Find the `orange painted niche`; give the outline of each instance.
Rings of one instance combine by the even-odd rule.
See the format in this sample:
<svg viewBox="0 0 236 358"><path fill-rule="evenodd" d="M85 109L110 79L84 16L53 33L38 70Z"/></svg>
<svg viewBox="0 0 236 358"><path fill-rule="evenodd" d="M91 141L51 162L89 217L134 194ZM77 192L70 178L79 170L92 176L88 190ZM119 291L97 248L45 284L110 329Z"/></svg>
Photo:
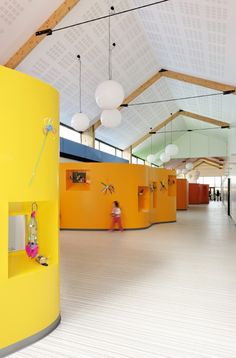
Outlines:
<svg viewBox="0 0 236 358"><path fill-rule="evenodd" d="M162 168L155 168L142 165L138 165L123 163L75 163L69 162L60 164L60 225L62 229L109 229L111 222L112 201L119 201L122 212L122 221L124 228L132 229L149 227L152 223L168 222L172 222L176 221L176 186L175 171ZM85 173L83 182L77 181L80 173ZM162 189L161 182L166 184L165 190Z"/></svg>

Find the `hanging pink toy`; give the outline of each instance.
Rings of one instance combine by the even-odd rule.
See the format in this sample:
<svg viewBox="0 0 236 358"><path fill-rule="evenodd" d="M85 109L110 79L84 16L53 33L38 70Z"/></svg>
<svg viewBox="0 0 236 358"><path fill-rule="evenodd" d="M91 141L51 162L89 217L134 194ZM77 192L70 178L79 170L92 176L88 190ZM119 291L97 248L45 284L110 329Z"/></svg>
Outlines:
<svg viewBox="0 0 236 358"><path fill-rule="evenodd" d="M38 249L39 251L38 244L38 227L36 217L36 213L37 205L38 204L34 203L32 205L32 211L30 220L28 228L28 243L25 248L27 255L31 258L35 258L38 254Z"/></svg>

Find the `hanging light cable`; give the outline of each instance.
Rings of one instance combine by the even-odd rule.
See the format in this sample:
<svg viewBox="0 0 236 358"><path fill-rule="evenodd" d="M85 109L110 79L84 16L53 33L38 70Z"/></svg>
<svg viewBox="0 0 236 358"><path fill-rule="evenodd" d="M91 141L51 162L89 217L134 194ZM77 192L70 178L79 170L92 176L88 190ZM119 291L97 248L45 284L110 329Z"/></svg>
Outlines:
<svg viewBox="0 0 236 358"><path fill-rule="evenodd" d="M186 162L185 168L189 171L191 171L193 168L193 164L192 162L188 162L187 164ZM191 158L191 132L189 132L189 158Z"/></svg>
<svg viewBox="0 0 236 358"><path fill-rule="evenodd" d="M170 161L170 157L165 151L161 153L160 156L160 160L164 163L166 163ZM164 139L165 137L164 142L165 140L164 148L166 148L166 127L165 125L164 135L165 133ZM164 167L164 164L163 165Z"/></svg>
<svg viewBox="0 0 236 358"><path fill-rule="evenodd" d="M165 152L167 155L167 156L171 157L177 155L179 151L178 147L176 146L178 145L172 144L172 119L171 121L171 143L165 147ZM172 112L171 115L172 117Z"/></svg>
<svg viewBox="0 0 236 358"><path fill-rule="evenodd" d="M79 112L73 115L71 122L71 126L77 131L82 132L88 129L90 122L88 116L82 112L82 65L80 55L77 55L77 58L79 62Z"/></svg>
<svg viewBox="0 0 236 358"><path fill-rule="evenodd" d="M111 19L109 16L108 21L108 79L100 84L98 86L95 92L95 99L98 106L103 110L101 116L101 122L103 126L112 128L118 126L121 122L121 113L117 109L123 101L125 96L123 88L119 82L112 80L112 53L117 43L111 43ZM114 6L111 6L110 11L110 15L114 10Z"/></svg>
<svg viewBox="0 0 236 358"><path fill-rule="evenodd" d="M156 157L153 153L153 148L152 143L153 145L152 140L152 134L151 137L151 152L147 157L147 161L151 164L155 161ZM152 127L150 127L150 134L152 131Z"/></svg>

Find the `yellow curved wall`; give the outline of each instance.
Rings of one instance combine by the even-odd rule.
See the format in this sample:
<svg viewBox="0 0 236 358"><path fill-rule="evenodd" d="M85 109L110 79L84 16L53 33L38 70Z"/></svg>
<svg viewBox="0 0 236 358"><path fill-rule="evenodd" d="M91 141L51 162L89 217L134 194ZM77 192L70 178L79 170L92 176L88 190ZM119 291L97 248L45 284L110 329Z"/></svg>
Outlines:
<svg viewBox="0 0 236 358"><path fill-rule="evenodd" d="M157 168L152 168L147 166L122 163L70 163L60 163L60 216L61 228L96 229L108 229L111 222L111 210L113 201L118 200L122 210L122 220L124 228L145 228L149 226L153 223L175 221L176 219L176 188L175 171ZM82 183L72 184L69 178L72 170L85 171L88 183ZM113 194L101 192L103 188L102 181L106 184L113 184L115 189ZM151 183L155 183L156 189L152 192L149 187ZM138 194L143 186L145 194L142 197ZM161 187L161 181L164 185L164 188Z"/></svg>
<svg viewBox="0 0 236 358"><path fill-rule="evenodd" d="M59 315L59 279L58 256L58 117L58 93L50 86L22 73L0 66L0 96L1 100L0 113L1 124L0 141L0 166L1 170L0 181L0 298L0 350L29 337L43 330L56 320ZM38 206L37 216L39 228L39 241L40 253L49 257L49 267L44 267L29 259L24 251L8 253L8 219L9 215L25 214L29 218L32 202L37 202ZM45 136L43 129L47 117L52 118L57 134L49 133L34 179L30 185L31 176Z"/></svg>

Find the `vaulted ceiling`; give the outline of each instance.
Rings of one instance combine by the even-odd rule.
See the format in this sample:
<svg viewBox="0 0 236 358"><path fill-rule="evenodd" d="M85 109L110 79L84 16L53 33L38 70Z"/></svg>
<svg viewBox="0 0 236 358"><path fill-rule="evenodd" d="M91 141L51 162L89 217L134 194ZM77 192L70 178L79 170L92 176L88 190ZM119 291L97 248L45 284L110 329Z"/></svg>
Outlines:
<svg viewBox="0 0 236 358"><path fill-rule="evenodd" d="M123 85L127 97L161 69L166 69L235 86L236 82L235 60L236 50L234 32L236 13L236 0L170 0L158 5L111 18L111 41L117 44L113 52L112 60L113 78ZM108 19L57 32L44 38L18 65L17 69L50 83L59 90L61 101L61 122L70 125L71 118L78 109L79 88L78 67L76 55L80 54L82 62L82 99L83 111L89 115L91 126L99 120L100 110L97 106L94 97L95 90L98 84L108 78ZM236 96L232 95L207 97L195 99L177 100L171 102L122 108L122 123L118 128L110 129L98 125L95 136L99 139L123 149L128 147L148 133L151 127L155 127L180 109L230 123L235 126ZM0 38L1 46L0 63L5 64L50 15L65 2L60 0L2 0L0 7ZM136 6L152 3L154 0L81 0L77 0L56 27L60 27L94 18L107 14L112 4L117 12ZM161 77L131 102L133 103L155 101L163 99L186 97L217 93L217 90L167 77ZM172 122L172 128L185 130L207 128L214 126L184 116L180 116ZM203 131L205 136L219 136L222 140L227 141L227 133L220 129ZM138 148L133 151L145 157L150 151L150 138L142 143L142 151ZM159 152L164 146L163 136L153 136L153 148ZM184 132L173 133L173 140L177 140Z"/></svg>

